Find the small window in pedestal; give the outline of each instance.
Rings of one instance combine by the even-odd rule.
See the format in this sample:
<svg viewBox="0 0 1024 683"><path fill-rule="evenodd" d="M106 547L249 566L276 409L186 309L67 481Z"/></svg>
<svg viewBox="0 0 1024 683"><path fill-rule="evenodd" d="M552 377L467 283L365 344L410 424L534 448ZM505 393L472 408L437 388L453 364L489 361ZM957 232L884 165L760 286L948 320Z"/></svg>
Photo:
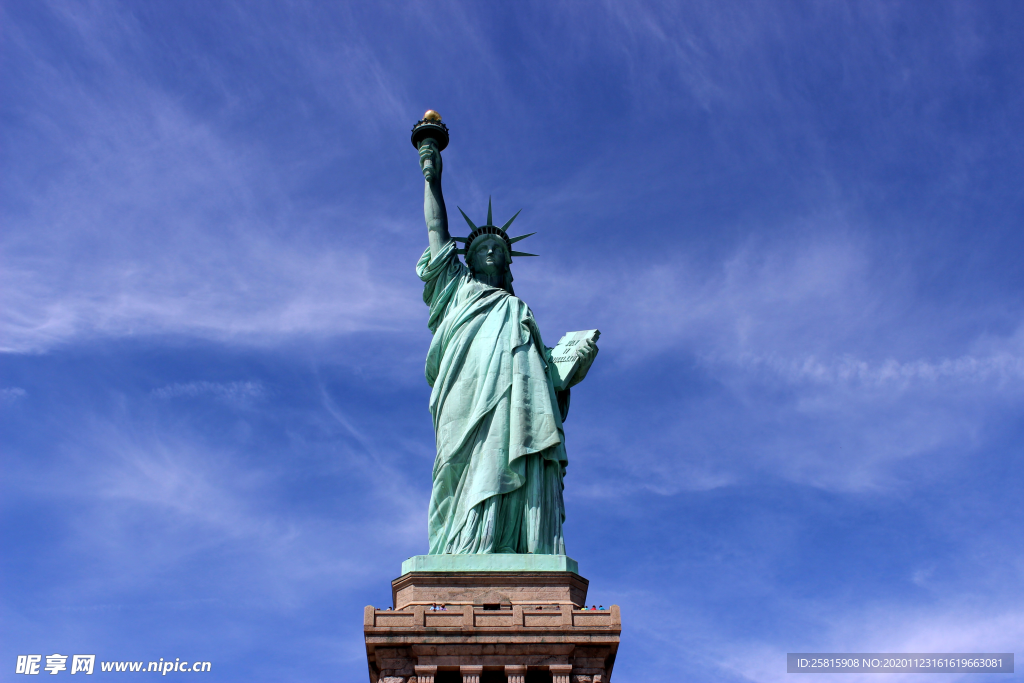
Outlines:
<svg viewBox="0 0 1024 683"><path fill-rule="evenodd" d="M507 683L508 679L503 670L489 670L485 669L481 674L480 683Z"/></svg>
<svg viewBox="0 0 1024 683"><path fill-rule="evenodd" d="M525 678L526 683L552 683L553 679L551 671L547 670L528 669Z"/></svg>

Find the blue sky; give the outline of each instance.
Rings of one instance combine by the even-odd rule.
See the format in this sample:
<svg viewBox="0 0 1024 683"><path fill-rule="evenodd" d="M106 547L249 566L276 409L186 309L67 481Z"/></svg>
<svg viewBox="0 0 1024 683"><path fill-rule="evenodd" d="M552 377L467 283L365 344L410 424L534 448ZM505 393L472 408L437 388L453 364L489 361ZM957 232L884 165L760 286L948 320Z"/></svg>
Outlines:
<svg viewBox="0 0 1024 683"><path fill-rule="evenodd" d="M387 605L402 559L426 551L426 512L434 450L423 365L429 334L414 265L425 245L421 178L407 132L427 107L440 111L453 132L443 176L447 203L482 218L491 195L497 221L523 208L516 226L540 258L515 261L516 291L531 306L550 345L566 330L601 328L601 355L574 397L567 425L566 547L591 583L590 602L621 605L624 629L615 681L648 681L652 672L685 671L687 680L782 682L787 652L1013 652L1024 639L1023 443L1024 439L1024 210L1024 10L1018 2L579 2L457 3L5 2L0 49L0 408L3 530L0 670L13 671L16 654L95 653L100 660L209 659L218 681L367 680L360 621L364 604ZM945 675L931 680L988 680L992 677Z"/></svg>

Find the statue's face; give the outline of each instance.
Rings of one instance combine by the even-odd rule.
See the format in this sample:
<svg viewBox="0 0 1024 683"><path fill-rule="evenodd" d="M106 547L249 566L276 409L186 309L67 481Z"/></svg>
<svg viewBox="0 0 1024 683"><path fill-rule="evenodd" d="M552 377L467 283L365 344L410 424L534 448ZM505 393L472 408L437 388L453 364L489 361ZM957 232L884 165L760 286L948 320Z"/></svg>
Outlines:
<svg viewBox="0 0 1024 683"><path fill-rule="evenodd" d="M482 236L473 241L470 257L472 269L476 272L493 276L504 273L508 265L509 256L503 240L495 236Z"/></svg>

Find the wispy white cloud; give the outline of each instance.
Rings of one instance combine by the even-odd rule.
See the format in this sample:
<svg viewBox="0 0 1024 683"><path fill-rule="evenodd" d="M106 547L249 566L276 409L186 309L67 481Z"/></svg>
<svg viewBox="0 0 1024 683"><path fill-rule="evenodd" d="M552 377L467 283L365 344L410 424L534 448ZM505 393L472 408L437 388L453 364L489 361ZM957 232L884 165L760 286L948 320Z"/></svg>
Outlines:
<svg viewBox="0 0 1024 683"><path fill-rule="evenodd" d="M987 357L964 356L936 361L921 359L902 363L891 359L878 363L873 363L847 356L830 362L823 362L812 356L799 359L783 359L768 357L741 357L738 362L754 371L764 369L789 382L796 383L865 385L874 388L890 387L895 388L922 384L935 388L944 381L951 386L963 383L974 384L992 381L1001 384L1024 379L1024 357L1003 353Z"/></svg>
<svg viewBox="0 0 1024 683"><path fill-rule="evenodd" d="M294 177L260 143L235 136L228 125L233 111L198 112L175 93L151 81L126 58L146 42L130 13L81 11L56 5L54 10L80 39L77 44L96 67L97 86L88 90L49 53L39 52L28 35L11 27L11 48L33 89L35 116L21 121L30 134L15 140L45 139L49 147L24 150L26 160L53 158L46 184L32 183L31 161L11 178L21 199L7 210L3 243L3 349L27 353L90 337L177 334L256 344L294 334L328 336L366 330L405 328L417 299L416 290L373 262L367 245L375 245L373 221L390 222L387 213L365 218L356 198L347 194L332 211L303 209L290 195ZM305 159L307 174L334 158L328 149ZM363 73L349 53L344 79Z"/></svg>
<svg viewBox="0 0 1024 683"><path fill-rule="evenodd" d="M153 390L152 394L158 398L167 399L181 397L193 398L202 395L211 395L228 400L241 401L261 398L266 395L267 391L262 383L250 381L222 383L203 381L192 381L194 382L170 384Z"/></svg>
<svg viewBox="0 0 1024 683"><path fill-rule="evenodd" d="M25 397L27 393L23 388L17 387L2 387L0 390L0 404L11 404Z"/></svg>
<svg viewBox="0 0 1024 683"><path fill-rule="evenodd" d="M77 424L75 438L61 447L59 462L16 473L22 497L29 496L34 504L75 506L74 534L63 551L108 568L100 575L84 573L56 587L44 604L98 605L115 604L151 587L170 567L187 566L198 557L220 557L216 593L221 596L239 586L258 591L278 609L305 603L324 593L356 590L374 575L393 572L394 548L422 541L424 504L402 474L377 455L372 441L356 451L336 444L329 458L316 460L322 476L337 477L337 470L344 470L349 481L363 482L345 490L361 490L360 496L344 495L308 511L287 504L288 487L295 476L297 463L285 464L211 445L205 437L179 424L172 429L126 415L113 419L95 416L91 425ZM220 391L194 382L170 391L171 396L192 395L191 391ZM165 599L179 595L174 588Z"/></svg>
<svg viewBox="0 0 1024 683"><path fill-rule="evenodd" d="M1012 604L992 604L986 610L964 604L950 604L916 609L890 605L880 605L861 611L843 611L823 619L826 625L810 651L845 653L989 653L1012 652L1024 634L1024 606ZM734 641L720 649L717 664L726 671L740 675L742 679L760 683L790 680L792 674L786 675L786 652L809 650L782 643L765 643L740 645ZM942 680L955 681L977 680L977 673L941 674ZM885 681L919 681L921 674L891 674L885 674ZM879 674L851 674L843 674L844 680L868 682L878 680ZM818 676L808 675L809 680L829 680L828 674Z"/></svg>
<svg viewBox="0 0 1024 683"><path fill-rule="evenodd" d="M994 592L978 593L963 585L947 586L929 598L893 599L848 599L858 594L858 586L851 583L847 595L820 600L793 600L782 595L793 587L784 587L771 576L771 568L760 568L762 575L732 577L733 567L728 567L729 579L756 583L754 608L745 599L749 584L733 586L731 601L744 604L733 621L719 620L719 603L681 588L646 589L636 584L604 594L609 602L623 605L639 644L630 660L642 659L654 667L686 666L700 679L768 683L792 679L793 674L786 674L786 655L790 652L849 653L981 653L1013 652L1024 632L1024 605L1006 583ZM847 673L842 678L867 682L879 680L879 674ZM747 629L743 616L749 608L764 627ZM958 681L977 680L977 674L945 674L941 680ZM920 680L921 674L886 674L883 680ZM831 675L800 674L810 680L831 680ZM861 594L874 595L873 587L859 587ZM717 584L724 591L731 587Z"/></svg>
<svg viewBox="0 0 1024 683"><path fill-rule="evenodd" d="M986 320L1003 320L1006 311L961 310L956 303L943 310L916 311L912 293L913 271L887 272L864 237L855 239L841 232L824 233L805 241L752 239L721 260L703 263L676 251L655 256L643 268L626 270L609 263L573 267L564 264L548 269L531 271L537 296L533 304L547 319L586 318L603 327L602 347L612 350L618 363L644 363L662 354L684 352L712 366L724 365L745 373L766 373L788 383L859 385L868 388L988 382L1003 384L1024 380L1024 356L1020 330L998 338L990 333ZM586 275L594 270L603 273L599 280ZM949 349L959 346L960 354L949 356Z"/></svg>
<svg viewBox="0 0 1024 683"><path fill-rule="evenodd" d="M676 252L650 255L653 262L630 272L608 264L595 279L582 268L544 271L534 306L546 320L569 319L602 328L602 349L593 378L608 372L617 381L639 377L659 390L660 400L615 419L611 400L602 398L598 407L613 417L593 421L576 413L569 424L570 452L603 453L600 472L574 471L572 496L629 497L643 490L666 495L776 477L833 491L899 494L931 480L907 481L902 464L919 458L932 473L969 461L985 450L990 431L1024 394L1024 353L1020 329L1001 335L991 334L991 321L1005 321L1007 309L980 305L965 311L960 303L918 305L912 268L889 270L880 248L865 237L852 238L849 231L834 228L803 240L751 240L720 260L702 263ZM684 376L663 377L655 367L690 367L715 390L692 398ZM645 447L636 449L637 429L643 430ZM673 417L652 425L662 414Z"/></svg>

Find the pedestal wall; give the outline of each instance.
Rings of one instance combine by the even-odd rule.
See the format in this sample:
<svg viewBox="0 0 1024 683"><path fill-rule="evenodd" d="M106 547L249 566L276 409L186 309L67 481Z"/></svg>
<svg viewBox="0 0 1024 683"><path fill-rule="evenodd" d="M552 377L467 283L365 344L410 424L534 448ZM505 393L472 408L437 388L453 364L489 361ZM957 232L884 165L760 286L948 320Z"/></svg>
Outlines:
<svg viewBox="0 0 1024 683"><path fill-rule="evenodd" d="M394 609L364 608L364 632L371 683L470 683L550 681L554 683L605 683L609 682L621 632L620 611L615 605L604 611L580 610L586 599L588 582L574 572L408 572L393 582ZM432 605L445 606L443 611L431 610Z"/></svg>

